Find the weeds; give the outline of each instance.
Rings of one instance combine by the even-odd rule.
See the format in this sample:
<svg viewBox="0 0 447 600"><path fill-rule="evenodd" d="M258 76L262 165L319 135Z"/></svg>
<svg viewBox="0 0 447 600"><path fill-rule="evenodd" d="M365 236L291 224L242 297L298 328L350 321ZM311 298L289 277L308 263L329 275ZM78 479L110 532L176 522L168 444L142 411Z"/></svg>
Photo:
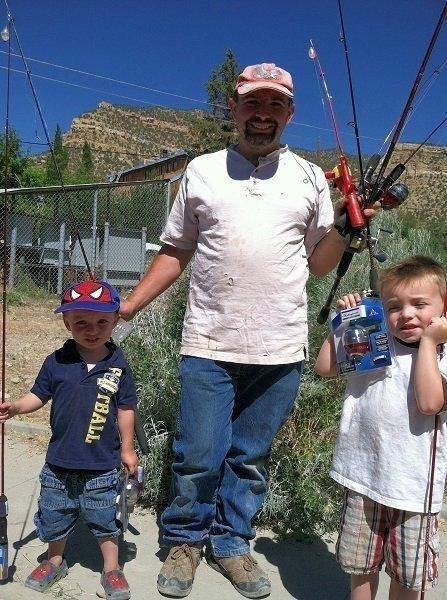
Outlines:
<svg viewBox="0 0 447 600"><path fill-rule="evenodd" d="M326 533L334 530L337 524L340 489L328 476L332 451L337 432L344 384L341 379L323 380L316 376L311 367L328 328L316 324L316 317L334 280L331 275L321 279L311 277L308 283L310 362L303 374L301 389L290 417L276 438L269 462L270 484L267 498L258 521L284 535L300 537ZM155 303L137 318L135 332L126 344L126 351L136 377L140 399L140 408L149 440L150 454L144 460L148 474L148 483L145 495L146 503L159 508L165 504L169 489L171 453L170 446L175 423L179 389L177 378L181 329L189 277L185 274L169 294ZM380 226L393 231L381 245L389 255L388 265L410 254L427 254L445 262L446 252L431 231L418 228L394 213L382 213L374 222L374 229ZM341 287L340 293L367 288L367 257L364 253L354 259Z"/></svg>

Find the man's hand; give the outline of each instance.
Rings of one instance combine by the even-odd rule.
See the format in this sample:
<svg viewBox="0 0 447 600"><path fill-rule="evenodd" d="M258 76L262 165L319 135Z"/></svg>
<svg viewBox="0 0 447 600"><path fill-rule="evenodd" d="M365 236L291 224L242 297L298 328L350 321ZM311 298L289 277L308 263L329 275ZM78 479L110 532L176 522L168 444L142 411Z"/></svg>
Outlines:
<svg viewBox="0 0 447 600"><path fill-rule="evenodd" d="M381 208L381 202L377 201L363 210L363 215L369 219L373 219ZM345 213L346 208L346 204L345 200L339 200L334 206L334 222L337 222L340 216Z"/></svg>
<svg viewBox="0 0 447 600"><path fill-rule="evenodd" d="M9 402L5 402L1 404L0 405L0 423L4 423L7 420L17 415L19 411L17 405L14 403Z"/></svg>
<svg viewBox="0 0 447 600"><path fill-rule="evenodd" d="M133 475L135 472L139 463L137 453L133 450L123 450L122 448L121 455L121 460L123 465L129 474Z"/></svg>
<svg viewBox="0 0 447 600"><path fill-rule="evenodd" d="M134 308L133 304L128 300L122 300L120 303L119 316L125 320L128 321L132 320L135 315L137 311Z"/></svg>
<svg viewBox="0 0 447 600"><path fill-rule="evenodd" d="M440 317L433 317L429 325L427 326L422 335L421 338L430 339L436 345L447 343L447 319L444 315Z"/></svg>
<svg viewBox="0 0 447 600"><path fill-rule="evenodd" d="M369 219L371 219L375 217L378 212L381 208L381 202L377 201L367 208L363 209L363 214Z"/></svg>

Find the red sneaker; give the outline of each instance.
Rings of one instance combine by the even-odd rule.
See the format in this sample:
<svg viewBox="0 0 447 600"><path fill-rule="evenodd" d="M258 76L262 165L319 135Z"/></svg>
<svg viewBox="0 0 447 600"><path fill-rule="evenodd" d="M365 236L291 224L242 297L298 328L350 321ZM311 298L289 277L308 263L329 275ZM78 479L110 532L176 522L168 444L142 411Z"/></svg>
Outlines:
<svg viewBox="0 0 447 600"><path fill-rule="evenodd" d="M105 595L103 597L109 600L129 600L131 596L129 586L122 570L114 570L102 574L101 579L101 584L104 590Z"/></svg>
<svg viewBox="0 0 447 600"><path fill-rule="evenodd" d="M50 588L55 583L67 575L68 571L67 563L64 559L59 567L58 567L49 560L43 560L31 573L27 578L24 585L39 592L44 592Z"/></svg>

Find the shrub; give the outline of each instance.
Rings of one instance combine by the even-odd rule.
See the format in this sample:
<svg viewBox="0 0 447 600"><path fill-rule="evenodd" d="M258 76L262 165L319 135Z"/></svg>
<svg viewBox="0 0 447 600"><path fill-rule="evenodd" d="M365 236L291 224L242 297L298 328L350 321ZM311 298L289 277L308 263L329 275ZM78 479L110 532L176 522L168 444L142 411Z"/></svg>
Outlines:
<svg viewBox="0 0 447 600"><path fill-rule="evenodd" d="M336 526L340 491L328 475L333 445L337 431L344 385L341 379L324 380L315 375L307 364L302 379L301 389L290 417L276 438L270 458L270 483L268 495L259 519L260 523L273 528L280 533L295 536L309 536L333 531ZM144 460L148 470L148 482L145 499L153 506L159 508L165 503L168 496L171 435L174 427L179 388L177 380L178 355L188 276L184 275L170 292L137 317L136 331L126 344L127 354L133 366L141 399L140 405L151 452ZM415 228L394 213L382 213L374 222L374 229L380 226L393 231L382 244L389 255L388 265L410 254L428 254L442 261L446 259L445 252L428 230ZM316 316L334 281L331 275L321 279L311 277L308 282L310 363L312 365L328 328L316 324ZM341 287L339 295L347 291L367 288L367 252L355 257Z"/></svg>

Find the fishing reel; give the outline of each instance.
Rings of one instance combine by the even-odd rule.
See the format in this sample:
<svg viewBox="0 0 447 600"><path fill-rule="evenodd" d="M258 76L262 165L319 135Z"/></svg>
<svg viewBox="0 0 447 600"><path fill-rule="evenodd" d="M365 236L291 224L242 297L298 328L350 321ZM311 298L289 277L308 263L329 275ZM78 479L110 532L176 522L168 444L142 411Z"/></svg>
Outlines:
<svg viewBox="0 0 447 600"><path fill-rule="evenodd" d="M331 326L334 336L334 346L339 373L348 377L362 374L366 372L377 371L385 369L393 363L394 351L392 341L388 333L385 312L381 301L370 292L362 300L359 305L333 313L331 320Z"/></svg>
<svg viewBox="0 0 447 600"><path fill-rule="evenodd" d="M370 351L370 347L368 331L353 321L351 325L346 329L343 335L343 346L347 359L355 361L359 361Z"/></svg>
<svg viewBox="0 0 447 600"><path fill-rule="evenodd" d="M364 174L364 187L360 186L362 195L366 196L369 205L378 200L384 210L389 210L399 207L408 197L409 193L409 189L407 185L396 180L402 175L406 167L402 164L398 164L390 173L387 177L374 177L374 173L381 159L380 155L376 154L371 157L366 166Z"/></svg>
<svg viewBox="0 0 447 600"><path fill-rule="evenodd" d="M325 172L325 177L331 187L338 190L343 194L346 205L347 218L334 225L343 236L355 230L354 236L353 251L359 252L365 249L364 236L357 232L366 226L366 221L362 209L378 200L384 210L390 210L399 206L406 200L409 194L409 187L397 180L405 170L405 165L399 164L385 177L374 177L374 173L381 159L380 154L372 156L365 169L363 185L360 184L358 190L355 185L345 157L341 155L340 162L331 171ZM363 203L361 195L367 199Z"/></svg>

